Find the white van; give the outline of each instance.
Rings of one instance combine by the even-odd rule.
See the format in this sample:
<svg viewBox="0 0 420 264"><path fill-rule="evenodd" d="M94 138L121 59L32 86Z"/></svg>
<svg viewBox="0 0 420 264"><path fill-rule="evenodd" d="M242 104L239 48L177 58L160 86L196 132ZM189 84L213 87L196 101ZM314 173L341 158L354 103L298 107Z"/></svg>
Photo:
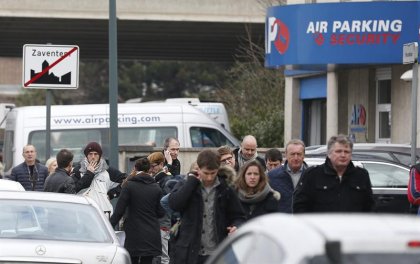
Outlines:
<svg viewBox="0 0 420 264"><path fill-rule="evenodd" d="M230 131L230 128L229 121L226 109L223 103L217 102L202 102L197 98L169 98L165 100L165 102L170 103L187 103L199 109L204 112L210 116L217 122L221 124L226 130Z"/></svg>
<svg viewBox="0 0 420 264"><path fill-rule="evenodd" d="M147 145L157 147L162 147L166 137L175 137L179 139L182 148L201 147L238 146L239 142L225 129L208 115L188 104L176 103L144 103L118 104L119 145ZM86 144L91 141L96 141L103 146L104 157L109 157L109 104L91 104L89 105L64 105L51 107L51 156L55 156L60 149L65 148L72 150L75 155L75 163L83 157L83 150ZM26 144L33 144L36 148L38 153L37 157L42 164L49 158L45 157L46 123L46 106L15 107L9 114L6 121L6 127L3 151L5 168L5 172L9 172L10 169L23 161L22 150Z"/></svg>

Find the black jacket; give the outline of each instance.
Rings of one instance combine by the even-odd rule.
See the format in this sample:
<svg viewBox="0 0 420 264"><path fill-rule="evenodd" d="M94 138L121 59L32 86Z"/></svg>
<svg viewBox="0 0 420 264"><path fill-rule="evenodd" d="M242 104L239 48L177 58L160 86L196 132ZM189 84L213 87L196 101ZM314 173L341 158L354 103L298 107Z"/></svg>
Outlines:
<svg viewBox="0 0 420 264"><path fill-rule="evenodd" d="M166 159L165 161L165 165L168 169L168 170L173 176L180 175L181 168L181 164L179 160L178 159L174 159L173 161L172 159L172 163L171 165L166 162Z"/></svg>
<svg viewBox="0 0 420 264"><path fill-rule="evenodd" d="M247 203L243 201L241 201L242 206L245 212L247 220L249 220L255 217L270 213L277 212L278 210L278 203L280 199L280 194L276 191L270 191L262 201L255 203Z"/></svg>
<svg viewBox="0 0 420 264"><path fill-rule="evenodd" d="M159 203L162 196L162 192L159 186L150 175L141 173L127 181L127 184L122 189L121 194L116 205L115 211L110 220L112 226L117 225L119 221L128 207L128 215L124 223L124 230L126 234L125 247L131 256L157 256L161 255L161 243L160 228L158 219L164 216L165 212Z"/></svg>
<svg viewBox="0 0 420 264"><path fill-rule="evenodd" d="M233 150L233 151L235 158L235 170L237 173L240 169L238 159L239 152L240 148L237 148ZM265 160L259 156L258 157L257 155L256 160L259 161L262 166L265 172L266 168Z"/></svg>
<svg viewBox="0 0 420 264"><path fill-rule="evenodd" d="M48 176L44 184L44 191L46 192L50 192L65 193L74 194L76 193L75 184L73 179L64 168L56 168L55 172Z"/></svg>
<svg viewBox="0 0 420 264"><path fill-rule="evenodd" d="M278 168L272 170L268 172L269 183L272 189L275 190L281 194L281 198L278 204L278 211L284 213L293 213L293 196L295 189L292 178L291 177L287 170L288 164L287 160L284 165ZM304 161L303 165L302 172L301 176L304 175L303 174L307 167L307 165ZM298 182L297 187L301 184L302 176Z"/></svg>
<svg viewBox="0 0 420 264"><path fill-rule="evenodd" d="M363 168L355 167L351 161L342 177L341 182L328 157L324 164L308 168L301 177L302 185L295 191L293 208L295 213L312 212L368 212L373 210L374 203L370 179L367 171Z"/></svg>
<svg viewBox="0 0 420 264"><path fill-rule="evenodd" d="M176 264L196 264L201 244L201 235L202 229L204 204L201 191L201 184L200 180L193 176L188 176L186 181L180 181L175 187L169 197L169 207L173 210L181 213L181 223L178 236L174 242L175 249L171 252L170 262ZM219 243L227 236L228 232L227 227L232 226L238 226L245 221L245 215L239 200L233 189L228 186L223 178L219 177L220 184L216 188L216 200L214 206L215 214L216 242Z"/></svg>
<svg viewBox="0 0 420 264"><path fill-rule="evenodd" d="M41 164L36 161L33 173L33 177L30 176L30 170L27 164L23 162L12 169L11 174L5 177L9 179L18 182L24 187L26 191L43 191L44 183L48 175L48 168Z"/></svg>

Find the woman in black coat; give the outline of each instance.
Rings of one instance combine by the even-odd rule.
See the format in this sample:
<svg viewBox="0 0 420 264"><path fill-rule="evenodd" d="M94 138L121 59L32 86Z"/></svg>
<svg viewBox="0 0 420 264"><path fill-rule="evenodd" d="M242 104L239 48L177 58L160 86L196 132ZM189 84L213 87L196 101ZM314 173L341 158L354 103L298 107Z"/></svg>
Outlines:
<svg viewBox="0 0 420 264"><path fill-rule="evenodd" d="M277 212L278 202L280 199L280 193L271 189L268 183L268 178L264 170L259 161L254 160L246 163L242 166L235 183L237 193L240 201L246 214L247 220L268 213Z"/></svg>
<svg viewBox="0 0 420 264"><path fill-rule="evenodd" d="M160 200L162 196L162 192L160 187L148 173L150 166L149 162L146 157L136 161L135 168L137 173L131 175L123 185L120 197L116 205L115 211L110 220L113 226L116 226L128 207L128 212L127 217L124 222L124 229L126 233L125 247L130 254L131 258L133 264L137 264L141 259L141 264L151 264L154 257L161 255L161 243L160 228L158 219L166 214L160 204Z"/></svg>

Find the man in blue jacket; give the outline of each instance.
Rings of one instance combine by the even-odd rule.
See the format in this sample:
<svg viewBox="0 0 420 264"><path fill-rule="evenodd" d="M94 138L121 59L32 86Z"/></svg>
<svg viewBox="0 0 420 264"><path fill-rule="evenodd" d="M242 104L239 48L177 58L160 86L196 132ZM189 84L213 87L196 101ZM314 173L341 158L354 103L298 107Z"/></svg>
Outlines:
<svg viewBox="0 0 420 264"><path fill-rule="evenodd" d="M268 173L269 181L270 186L276 191L280 193L281 197L278 210L279 212L288 213L293 213L293 195L298 184L300 184L301 176L307 167L306 163L304 161L305 148L305 144L301 140L297 139L292 139L286 144L285 151L285 157L286 161L282 167L272 170Z"/></svg>
<svg viewBox="0 0 420 264"><path fill-rule="evenodd" d="M23 152L22 154L24 158L24 162L20 164L13 168L9 177L6 177L11 180L19 182L24 187L26 191L43 191L45 179L47 178L48 174L48 168L36 161L37 153L34 145L27 145L23 148Z"/></svg>

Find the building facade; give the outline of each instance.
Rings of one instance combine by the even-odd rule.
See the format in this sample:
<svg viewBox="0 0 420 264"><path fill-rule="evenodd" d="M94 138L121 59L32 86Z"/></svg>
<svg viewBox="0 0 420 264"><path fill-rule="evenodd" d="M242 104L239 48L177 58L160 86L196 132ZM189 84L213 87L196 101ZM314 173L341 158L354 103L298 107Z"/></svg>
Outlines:
<svg viewBox="0 0 420 264"><path fill-rule="evenodd" d="M284 134L285 142L293 138L302 138L307 145L325 144L329 137L338 133L348 134L357 142L411 143L412 106L412 82L401 79L402 74L411 69L413 64L403 64L403 45L409 43L418 42L420 34L420 20L418 15L420 10L420 1L373 1L365 2L355 1L319 3L305 3L295 4L294 0L292 4L268 8L266 19L266 67L283 69L285 77L285 129ZM419 140L419 119L417 114L417 147Z"/></svg>

